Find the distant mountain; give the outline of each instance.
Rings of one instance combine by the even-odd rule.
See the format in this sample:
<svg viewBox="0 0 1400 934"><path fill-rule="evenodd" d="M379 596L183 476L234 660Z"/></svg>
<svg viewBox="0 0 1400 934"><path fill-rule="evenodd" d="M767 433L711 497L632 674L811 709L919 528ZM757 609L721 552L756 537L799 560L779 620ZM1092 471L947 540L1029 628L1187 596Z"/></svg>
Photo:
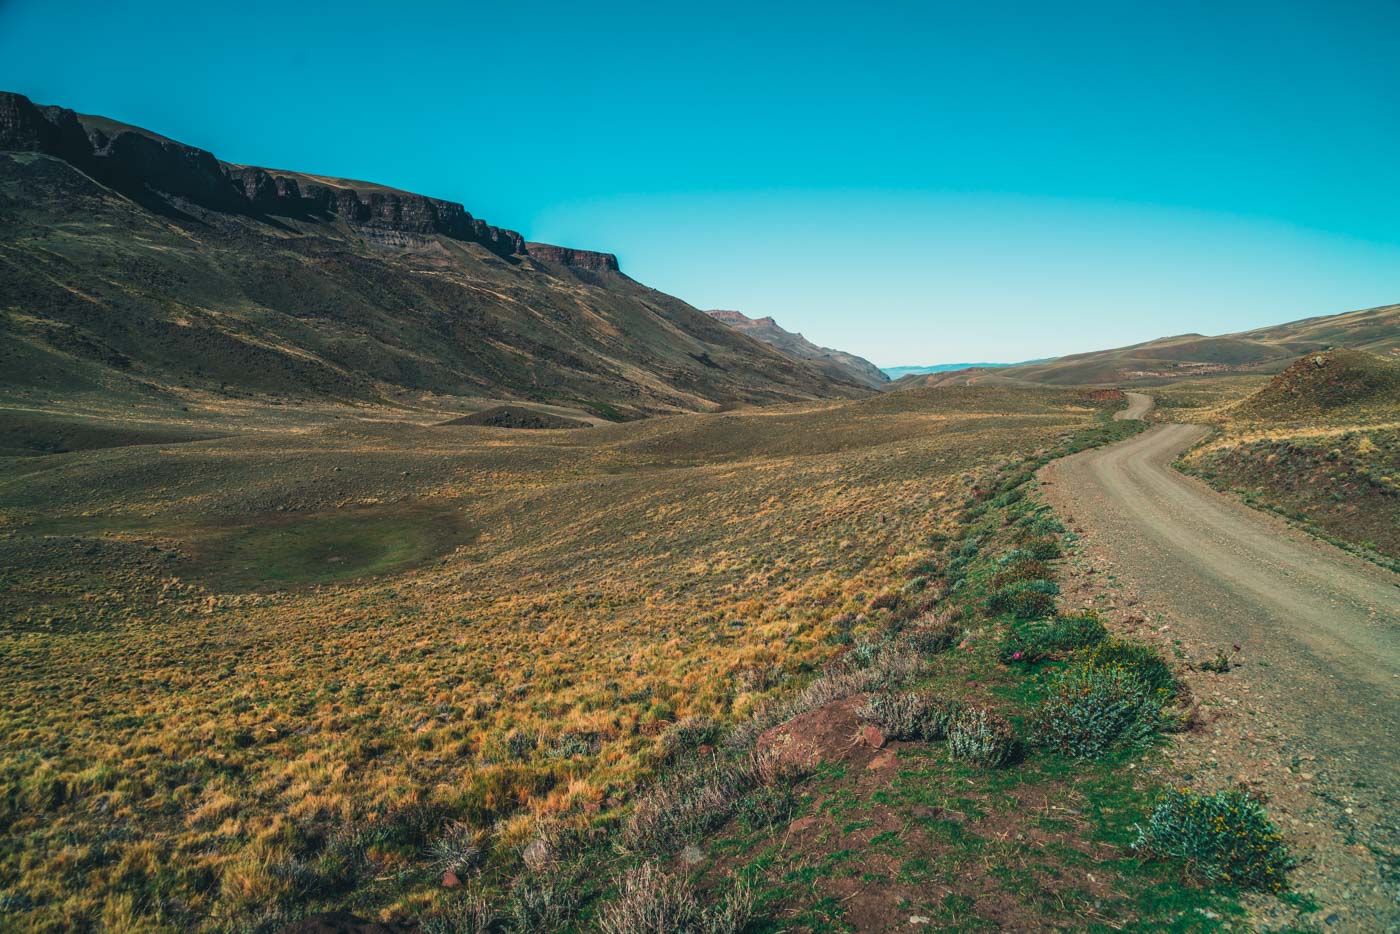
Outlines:
<svg viewBox="0 0 1400 934"><path fill-rule="evenodd" d="M1311 318L1243 332L1216 336L1189 334L1163 338L1126 347L1060 357L1046 362L1024 364L1000 370L999 377L1060 385L1110 383L1237 373L1277 373L1301 355L1334 347L1346 347L1390 358L1400 357L1400 304Z"/></svg>
<svg viewBox="0 0 1400 934"><path fill-rule="evenodd" d="M970 368L989 369L1007 367L1017 365L1012 363L983 363L960 363L940 364L928 366L907 366L885 367L881 370L892 380L897 380L906 376L920 376Z"/></svg>
<svg viewBox="0 0 1400 934"><path fill-rule="evenodd" d="M871 388L884 388L891 380L882 370L863 358L841 351L818 346L805 339L800 333L789 332L778 325L772 317L751 318L738 311L722 310L708 310L707 314L737 330L773 347L791 358L809 362L835 379L852 381Z"/></svg>
<svg viewBox="0 0 1400 934"><path fill-rule="evenodd" d="M462 205L371 183L222 162L209 152L112 120L34 104L22 95L0 92L0 390L10 393L88 393L176 401L191 394L250 395L377 401L431 394L553 403L613 419L748 404L863 395L868 385L748 339L683 302L627 278L612 255L528 242L518 233L474 218Z"/></svg>

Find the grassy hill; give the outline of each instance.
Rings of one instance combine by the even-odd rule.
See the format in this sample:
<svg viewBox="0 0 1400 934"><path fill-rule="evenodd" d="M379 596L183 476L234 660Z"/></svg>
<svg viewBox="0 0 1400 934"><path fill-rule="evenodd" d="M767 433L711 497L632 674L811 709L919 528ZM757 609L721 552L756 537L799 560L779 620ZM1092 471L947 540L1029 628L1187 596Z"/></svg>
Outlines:
<svg viewBox="0 0 1400 934"><path fill-rule="evenodd" d="M1301 355L1334 347L1346 347L1389 357L1400 356L1400 304L1313 318L1239 333L1216 336L1189 334L1162 338L1127 347L1070 355L1045 362L1020 365L1000 370L994 377L1059 385L1149 382L1188 377L1215 376L1239 373L1276 373Z"/></svg>

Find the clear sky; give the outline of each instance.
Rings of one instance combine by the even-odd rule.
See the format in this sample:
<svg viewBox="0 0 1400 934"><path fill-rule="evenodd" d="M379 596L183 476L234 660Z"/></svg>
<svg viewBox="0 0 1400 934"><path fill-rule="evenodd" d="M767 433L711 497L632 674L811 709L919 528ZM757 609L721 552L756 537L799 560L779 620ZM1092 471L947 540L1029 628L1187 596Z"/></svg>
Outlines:
<svg viewBox="0 0 1400 934"><path fill-rule="evenodd" d="M145 126L233 161L372 180L462 202L476 215L536 239L616 252L631 276L704 308L736 308L887 365L1041 357L1191 331L1217 333L1400 300L1400 4L1397 0L899 3L434 2L368 3L0 0L0 89Z"/></svg>

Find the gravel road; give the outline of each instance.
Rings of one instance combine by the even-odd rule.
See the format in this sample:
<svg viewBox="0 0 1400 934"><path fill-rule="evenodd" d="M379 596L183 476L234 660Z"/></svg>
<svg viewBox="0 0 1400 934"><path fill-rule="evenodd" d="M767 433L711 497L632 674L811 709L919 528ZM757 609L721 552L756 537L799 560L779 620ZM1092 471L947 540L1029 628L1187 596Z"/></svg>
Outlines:
<svg viewBox="0 0 1400 934"><path fill-rule="evenodd" d="M1396 857L1396 802L1400 792L1400 576L1330 546L1170 468L1174 458L1209 432L1203 425L1160 424L1125 442L1055 461L1040 472L1047 500L1081 532L1089 549L1100 558L1111 592L1131 592L1153 627L1190 646L1243 647L1243 666L1211 683L1230 693L1229 704L1245 698L1255 720L1240 729L1241 742L1289 751L1294 767L1301 760L1324 776L1308 790L1338 804L1336 818L1347 823L1349 844L1370 850L1379 876L1374 887L1355 877L1375 911L1363 924L1381 923L1383 931L1399 921L1391 889ZM1129 392L1129 406L1116 417L1141 418L1151 410L1151 398ZM1279 770L1256 783L1268 785L1299 781L1299 771L1278 762ZM1225 760L1230 752L1214 748L1209 758Z"/></svg>

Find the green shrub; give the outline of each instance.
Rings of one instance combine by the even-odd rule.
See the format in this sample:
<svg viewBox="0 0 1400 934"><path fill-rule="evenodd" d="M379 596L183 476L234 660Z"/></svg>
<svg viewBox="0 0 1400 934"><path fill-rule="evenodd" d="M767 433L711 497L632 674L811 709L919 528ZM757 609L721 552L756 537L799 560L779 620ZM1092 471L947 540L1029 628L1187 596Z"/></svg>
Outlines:
<svg viewBox="0 0 1400 934"><path fill-rule="evenodd" d="M958 644L962 637L962 627L952 623L942 625L918 627L907 632L904 637L912 649L922 654L931 655L943 652Z"/></svg>
<svg viewBox="0 0 1400 934"><path fill-rule="evenodd" d="M1062 553L1060 545L1055 539L1047 537L1038 537L1028 539L1019 546L1033 557L1040 560L1050 560L1060 557Z"/></svg>
<svg viewBox="0 0 1400 934"><path fill-rule="evenodd" d="M1032 723L1036 743L1077 758L1097 758L1116 743L1140 743L1150 738L1158 728L1162 705L1160 697L1126 670L1118 667L1096 667L1080 663L1064 672L1051 686L1048 694L1037 709Z"/></svg>
<svg viewBox="0 0 1400 934"><path fill-rule="evenodd" d="M1011 583L995 591L987 598L986 607L989 613L995 615L1009 614L1019 619L1039 619L1052 613L1054 609L1054 595L1059 594L1059 588L1052 582L1045 579Z"/></svg>
<svg viewBox="0 0 1400 934"><path fill-rule="evenodd" d="M1049 568L1040 560L1027 556L1005 563L1000 563L994 573L992 580L992 588L1001 588L1014 582L1045 579L1049 576Z"/></svg>
<svg viewBox="0 0 1400 934"><path fill-rule="evenodd" d="M1033 623L1010 627L1003 635L998 651L1000 660L1007 664L1032 664L1059 653L1074 651L1095 645L1107 637L1107 630L1094 610L1084 610L1077 613L1057 617L1044 623Z"/></svg>
<svg viewBox="0 0 1400 934"><path fill-rule="evenodd" d="M1145 827L1139 826L1134 849L1146 855L1184 860L1189 873L1210 883L1224 883L1276 892L1287 888L1287 873L1294 863L1280 835L1260 804L1239 790L1223 791L1201 796L1185 788L1167 790L1154 808Z"/></svg>
<svg viewBox="0 0 1400 934"><path fill-rule="evenodd" d="M1142 643L1109 637L1094 646L1085 654L1084 664L1097 668L1121 668L1153 691L1161 695L1169 695L1176 691L1176 681L1168 664L1152 647Z"/></svg>
<svg viewBox="0 0 1400 934"><path fill-rule="evenodd" d="M511 886L506 908L506 915L509 921L507 930L524 934L547 934L567 928L578 908L582 881L558 867L551 867L543 871L526 875Z"/></svg>
<svg viewBox="0 0 1400 934"><path fill-rule="evenodd" d="M744 825L752 830L762 829L790 821L796 807L796 798L791 788L785 785L761 785L740 799L736 809L737 815Z"/></svg>
<svg viewBox="0 0 1400 934"><path fill-rule="evenodd" d="M858 716L879 724L883 732L891 739L925 741L939 740L947 736L951 720L958 714L959 708L956 702L944 700L926 692L883 692L870 695L866 702L857 712Z"/></svg>
<svg viewBox="0 0 1400 934"><path fill-rule="evenodd" d="M1019 752L1019 745L1011 725L1007 720L983 708L969 708L957 714L948 728L948 748L951 756L968 760L991 767L1000 767L1013 762Z"/></svg>

